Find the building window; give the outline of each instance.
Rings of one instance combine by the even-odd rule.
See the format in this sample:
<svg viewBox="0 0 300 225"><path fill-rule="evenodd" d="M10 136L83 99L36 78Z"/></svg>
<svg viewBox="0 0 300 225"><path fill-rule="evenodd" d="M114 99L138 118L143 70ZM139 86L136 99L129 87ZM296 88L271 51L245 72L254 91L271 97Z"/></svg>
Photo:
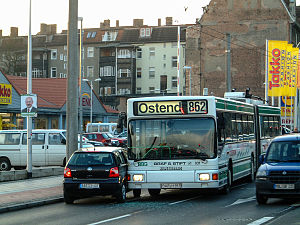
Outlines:
<svg viewBox="0 0 300 225"><path fill-rule="evenodd" d="M153 87L149 87L149 93L154 94L155 92L155 88Z"/></svg>
<svg viewBox="0 0 300 225"><path fill-rule="evenodd" d="M64 75L66 74L60 73L59 76L61 78L66 78Z"/></svg>
<svg viewBox="0 0 300 225"><path fill-rule="evenodd" d="M92 66L87 66L87 77L93 77L94 75L94 67Z"/></svg>
<svg viewBox="0 0 300 225"><path fill-rule="evenodd" d="M136 94L141 94L141 87L137 87L136 92Z"/></svg>
<svg viewBox="0 0 300 225"><path fill-rule="evenodd" d="M64 61L67 61L67 55L64 56Z"/></svg>
<svg viewBox="0 0 300 225"><path fill-rule="evenodd" d="M87 38L90 38L91 36L91 32L88 32L87 34Z"/></svg>
<svg viewBox="0 0 300 225"><path fill-rule="evenodd" d="M130 58L131 56L130 51L127 49L120 49L118 52L118 58Z"/></svg>
<svg viewBox="0 0 300 225"><path fill-rule="evenodd" d="M33 68L32 71L32 77L35 78L43 77L43 71L38 69L39 68Z"/></svg>
<svg viewBox="0 0 300 225"><path fill-rule="evenodd" d="M145 37L145 28L141 28L140 31L140 37Z"/></svg>
<svg viewBox="0 0 300 225"><path fill-rule="evenodd" d="M118 77L121 78L131 77L131 73L130 69L119 69L118 73Z"/></svg>
<svg viewBox="0 0 300 225"><path fill-rule="evenodd" d="M142 57L142 49L140 48L139 47L136 51L137 57L136 55L137 59L141 59Z"/></svg>
<svg viewBox="0 0 300 225"><path fill-rule="evenodd" d="M56 78L57 76L57 68L55 67L51 67L51 78Z"/></svg>
<svg viewBox="0 0 300 225"><path fill-rule="evenodd" d="M155 56L155 47L150 47L149 49L149 53L150 57L153 56Z"/></svg>
<svg viewBox="0 0 300 225"><path fill-rule="evenodd" d="M172 67L177 67L177 56L172 56Z"/></svg>
<svg viewBox="0 0 300 225"><path fill-rule="evenodd" d="M88 47L87 50L87 57L94 57L94 47Z"/></svg>
<svg viewBox="0 0 300 225"><path fill-rule="evenodd" d="M155 67L149 67L149 78L153 78L151 79L155 78Z"/></svg>
<svg viewBox="0 0 300 225"><path fill-rule="evenodd" d="M64 63L64 69L67 69L67 63Z"/></svg>
<svg viewBox="0 0 300 225"><path fill-rule="evenodd" d="M130 89L126 88L122 88L124 89L119 89L118 92L119 96L120 95L130 94Z"/></svg>
<svg viewBox="0 0 300 225"><path fill-rule="evenodd" d="M56 49L52 49L51 52L51 60L56 60L57 58L57 50Z"/></svg>
<svg viewBox="0 0 300 225"><path fill-rule="evenodd" d="M96 34L96 32L92 32L92 33L91 37L94 38L95 38Z"/></svg>
<svg viewBox="0 0 300 225"><path fill-rule="evenodd" d="M100 70L100 76L115 76L115 67L111 66L103 66L105 67L101 67Z"/></svg>
<svg viewBox="0 0 300 225"><path fill-rule="evenodd" d="M166 68L166 63L164 63L163 66L163 68Z"/></svg>
<svg viewBox="0 0 300 225"><path fill-rule="evenodd" d="M151 35L151 28L146 28L146 37L150 37Z"/></svg>
<svg viewBox="0 0 300 225"><path fill-rule="evenodd" d="M67 51L67 45L64 45L64 50Z"/></svg>
<svg viewBox="0 0 300 225"><path fill-rule="evenodd" d="M142 68L137 68L137 78L141 78L142 76Z"/></svg>
<svg viewBox="0 0 300 225"><path fill-rule="evenodd" d="M172 88L177 88L177 77L173 76L172 77Z"/></svg>
<svg viewBox="0 0 300 225"><path fill-rule="evenodd" d="M64 60L64 55L62 54L60 54L60 60Z"/></svg>
<svg viewBox="0 0 300 225"><path fill-rule="evenodd" d="M178 46L177 42L172 42L172 48L177 48Z"/></svg>
<svg viewBox="0 0 300 225"><path fill-rule="evenodd" d="M163 60L166 60L166 54L163 55Z"/></svg>

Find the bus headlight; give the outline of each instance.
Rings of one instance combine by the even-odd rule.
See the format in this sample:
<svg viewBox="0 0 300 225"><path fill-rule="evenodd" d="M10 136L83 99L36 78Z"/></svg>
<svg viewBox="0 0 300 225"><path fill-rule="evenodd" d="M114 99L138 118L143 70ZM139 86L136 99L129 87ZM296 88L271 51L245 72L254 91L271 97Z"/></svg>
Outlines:
<svg viewBox="0 0 300 225"><path fill-rule="evenodd" d="M210 175L207 173L203 173L199 174L199 177L200 181L205 181L210 180Z"/></svg>
<svg viewBox="0 0 300 225"><path fill-rule="evenodd" d="M137 181L140 182L144 181L144 175L140 174L136 174L132 176L133 181Z"/></svg>

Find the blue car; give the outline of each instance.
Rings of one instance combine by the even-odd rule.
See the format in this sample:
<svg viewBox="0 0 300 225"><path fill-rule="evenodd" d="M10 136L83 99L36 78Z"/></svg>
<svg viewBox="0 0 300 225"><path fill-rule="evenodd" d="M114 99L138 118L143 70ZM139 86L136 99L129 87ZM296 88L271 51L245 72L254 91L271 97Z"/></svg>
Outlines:
<svg viewBox="0 0 300 225"><path fill-rule="evenodd" d="M269 198L300 198L300 134L290 134L288 135L280 136L273 139L267 150L266 155L262 155L259 160L261 164L257 172L256 177L256 199L259 204L266 204Z"/></svg>

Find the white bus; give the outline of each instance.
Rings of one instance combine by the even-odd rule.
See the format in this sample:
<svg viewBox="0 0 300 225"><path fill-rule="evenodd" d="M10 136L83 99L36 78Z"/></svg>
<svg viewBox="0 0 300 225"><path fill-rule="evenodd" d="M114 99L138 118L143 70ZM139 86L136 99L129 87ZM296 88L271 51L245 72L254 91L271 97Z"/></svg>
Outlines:
<svg viewBox="0 0 300 225"><path fill-rule="evenodd" d="M161 189L182 189L186 188L213 189L226 193L230 190L231 183L240 178L248 176L253 181L257 165L257 159L261 152L261 145L267 145L273 136L280 135L280 109L275 107L254 105L248 103L210 96L162 96L157 97L133 98L128 100L127 111L128 151L129 164L128 173L128 187L133 190L135 196L139 196L142 189L147 188L151 197L159 194Z"/></svg>

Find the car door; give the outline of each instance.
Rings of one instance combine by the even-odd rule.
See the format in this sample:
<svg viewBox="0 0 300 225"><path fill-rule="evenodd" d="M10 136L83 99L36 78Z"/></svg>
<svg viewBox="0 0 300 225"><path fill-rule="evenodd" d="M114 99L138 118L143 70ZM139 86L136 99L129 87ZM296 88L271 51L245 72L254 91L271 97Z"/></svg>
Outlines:
<svg viewBox="0 0 300 225"><path fill-rule="evenodd" d="M46 164L45 144L45 133L43 132L34 132L31 137L32 143L32 166L45 166ZM22 141L22 145L21 147L23 152L27 152L27 133L23 133Z"/></svg>
<svg viewBox="0 0 300 225"><path fill-rule="evenodd" d="M119 174L121 175L121 179L125 181L126 181L127 169L128 166L127 163L126 159L118 152L115 152L115 154L117 162L119 169Z"/></svg>
<svg viewBox="0 0 300 225"><path fill-rule="evenodd" d="M66 147L63 135L59 132L49 132L48 135L46 146L46 164L49 165L63 165L63 161L66 156Z"/></svg>

